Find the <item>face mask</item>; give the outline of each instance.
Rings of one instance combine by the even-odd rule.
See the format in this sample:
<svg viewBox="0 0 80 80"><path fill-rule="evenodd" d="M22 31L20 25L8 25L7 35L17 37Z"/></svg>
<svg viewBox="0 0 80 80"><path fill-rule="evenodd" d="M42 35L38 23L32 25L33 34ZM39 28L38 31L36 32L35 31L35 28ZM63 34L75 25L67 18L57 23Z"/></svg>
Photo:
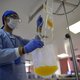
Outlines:
<svg viewBox="0 0 80 80"><path fill-rule="evenodd" d="M9 20L8 25L11 29L15 29L18 25L19 21L19 19L16 19L10 18L10 22Z"/></svg>

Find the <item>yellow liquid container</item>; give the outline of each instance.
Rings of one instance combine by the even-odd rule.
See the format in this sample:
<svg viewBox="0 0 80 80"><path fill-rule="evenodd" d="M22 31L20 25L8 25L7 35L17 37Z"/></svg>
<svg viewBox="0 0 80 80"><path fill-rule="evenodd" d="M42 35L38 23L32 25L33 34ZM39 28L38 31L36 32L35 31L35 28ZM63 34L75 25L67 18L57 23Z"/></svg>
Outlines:
<svg viewBox="0 0 80 80"><path fill-rule="evenodd" d="M53 28L53 24L52 20L48 18L47 21L47 25L49 28Z"/></svg>
<svg viewBox="0 0 80 80"><path fill-rule="evenodd" d="M57 64L56 60L57 62L56 58L57 59L54 53L55 53L55 50L52 44L48 44L50 45L45 45L43 48L35 50L33 54L32 52L33 62L34 70L35 74L36 74L44 78L48 78L52 76L56 71L58 69Z"/></svg>
<svg viewBox="0 0 80 80"><path fill-rule="evenodd" d="M48 76L54 73L58 68L57 66L41 66L39 67L34 69L34 72L39 75L42 76Z"/></svg>

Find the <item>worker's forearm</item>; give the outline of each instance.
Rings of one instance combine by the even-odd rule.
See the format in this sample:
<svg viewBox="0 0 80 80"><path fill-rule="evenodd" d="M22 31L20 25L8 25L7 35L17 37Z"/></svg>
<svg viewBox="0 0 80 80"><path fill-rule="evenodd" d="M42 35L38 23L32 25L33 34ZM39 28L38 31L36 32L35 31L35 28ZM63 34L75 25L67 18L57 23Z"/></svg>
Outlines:
<svg viewBox="0 0 80 80"><path fill-rule="evenodd" d="M18 48L9 48L1 49L0 47L0 64L5 63L9 63L15 60L20 57L20 56Z"/></svg>

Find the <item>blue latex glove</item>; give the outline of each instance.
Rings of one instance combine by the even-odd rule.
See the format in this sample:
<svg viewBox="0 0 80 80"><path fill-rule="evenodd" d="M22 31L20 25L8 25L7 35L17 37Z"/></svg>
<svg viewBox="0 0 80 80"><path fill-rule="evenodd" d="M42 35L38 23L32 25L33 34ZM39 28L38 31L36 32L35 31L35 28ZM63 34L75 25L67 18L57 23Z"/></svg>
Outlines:
<svg viewBox="0 0 80 80"><path fill-rule="evenodd" d="M36 24L37 22L37 27L42 27L43 25L43 17L42 19L41 14L38 18Z"/></svg>
<svg viewBox="0 0 80 80"><path fill-rule="evenodd" d="M41 40L37 39L32 39L29 43L24 46L24 52L28 53L33 51L34 50L38 48L40 48L44 46L44 44Z"/></svg>

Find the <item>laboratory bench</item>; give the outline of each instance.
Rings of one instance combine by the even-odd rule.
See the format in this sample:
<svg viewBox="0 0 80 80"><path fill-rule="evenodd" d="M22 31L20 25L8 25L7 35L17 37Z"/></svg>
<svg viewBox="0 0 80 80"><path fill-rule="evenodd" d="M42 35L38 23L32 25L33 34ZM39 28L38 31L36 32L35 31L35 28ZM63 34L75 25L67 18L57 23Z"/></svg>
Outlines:
<svg viewBox="0 0 80 80"><path fill-rule="evenodd" d="M38 76L36 77L32 75L29 75L27 78L27 80L76 80L76 78L74 74L68 74L70 75L66 74L62 74L60 75L54 75L49 79L43 79L42 77ZM79 76L80 78L80 73ZM80 80L80 79L79 78L79 80Z"/></svg>
<svg viewBox="0 0 80 80"><path fill-rule="evenodd" d="M76 80L76 76L73 74L69 75L65 74L66 75L62 75L58 76L58 79L56 80ZM79 77L80 78L80 74ZM79 80L80 80L80 79L79 79Z"/></svg>

